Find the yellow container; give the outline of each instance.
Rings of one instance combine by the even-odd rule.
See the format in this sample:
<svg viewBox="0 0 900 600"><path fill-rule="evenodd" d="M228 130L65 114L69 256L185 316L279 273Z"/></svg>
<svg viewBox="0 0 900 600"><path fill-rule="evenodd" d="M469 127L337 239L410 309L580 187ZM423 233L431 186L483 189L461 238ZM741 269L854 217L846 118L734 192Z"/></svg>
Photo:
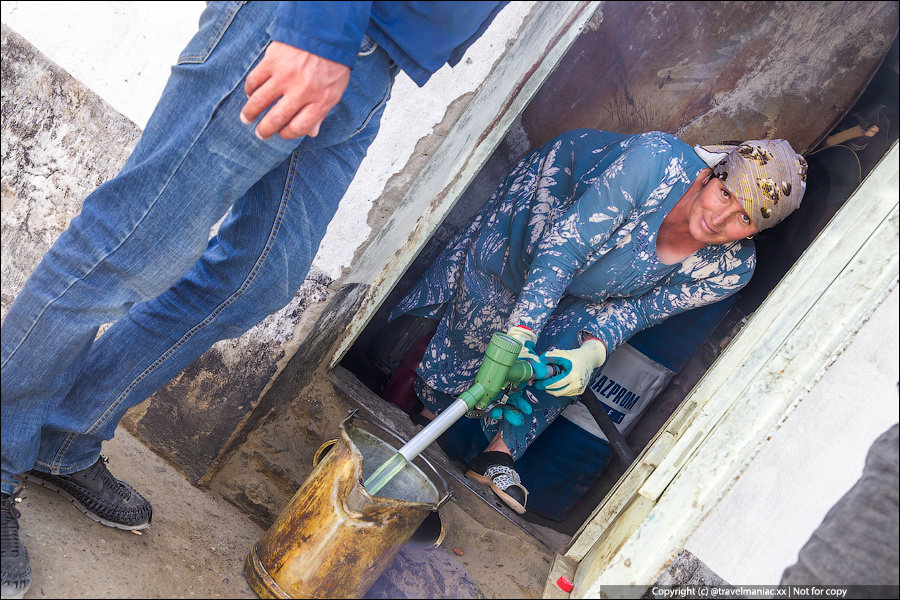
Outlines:
<svg viewBox="0 0 900 600"><path fill-rule="evenodd" d="M394 455L403 442L382 428L367 420L352 415L340 424L340 438L317 453L318 464L271 527L253 547L245 563L244 573L253 590L262 598L356 598L364 595L426 518L448 498L444 481L427 460L420 457L401 471L374 497L364 489L363 483L375 469ZM392 444L380 438L393 439Z"/></svg>

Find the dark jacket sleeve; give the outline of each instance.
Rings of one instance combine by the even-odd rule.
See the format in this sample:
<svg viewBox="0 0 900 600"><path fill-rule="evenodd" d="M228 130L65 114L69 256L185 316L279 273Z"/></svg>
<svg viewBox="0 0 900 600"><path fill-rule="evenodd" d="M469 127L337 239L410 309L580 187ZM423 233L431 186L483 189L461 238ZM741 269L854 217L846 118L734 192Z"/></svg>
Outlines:
<svg viewBox="0 0 900 600"><path fill-rule="evenodd" d="M372 5L372 20L367 33L382 46L403 71L421 87L428 78L445 64L456 65L470 45L481 36L507 2L485 1L376 1Z"/></svg>
<svg viewBox="0 0 900 600"><path fill-rule="evenodd" d="M280 3L272 36L273 40L282 42L353 68L363 37L366 33L381 46L401 69L421 87L444 64L456 65L473 41L479 38L507 2L487 1L361 1L286 1Z"/></svg>
<svg viewBox="0 0 900 600"><path fill-rule="evenodd" d="M281 42L353 68L364 34L369 24L372 1L285 1L280 3L272 35L272 40Z"/></svg>

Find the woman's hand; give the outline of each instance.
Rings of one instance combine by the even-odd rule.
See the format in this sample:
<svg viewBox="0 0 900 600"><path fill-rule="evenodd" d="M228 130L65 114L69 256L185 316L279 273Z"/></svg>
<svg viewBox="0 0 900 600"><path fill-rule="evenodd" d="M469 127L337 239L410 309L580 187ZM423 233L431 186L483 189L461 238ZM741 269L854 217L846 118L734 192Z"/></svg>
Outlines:
<svg viewBox="0 0 900 600"><path fill-rule="evenodd" d="M506 403L494 408L490 413L491 417L498 420L504 419L509 422L512 426L520 426L524 423L526 415L530 415L534 410L528 400L524 396L524 392L520 390L509 396Z"/></svg>
<svg viewBox="0 0 900 600"><path fill-rule="evenodd" d="M606 347L601 341L595 338L590 338L583 343L580 348L572 350L550 350L541 357L547 364L556 364L563 368L563 373L551 378L535 382L535 387L558 397L567 396L576 396L582 394L586 388L594 369L598 368L606 361Z"/></svg>
<svg viewBox="0 0 900 600"><path fill-rule="evenodd" d="M508 336L512 337L521 343L522 347L518 356L518 360L525 360L531 364L534 372L534 378L539 380L547 377L547 372L546 363L537 355L535 350L536 336L530 329L522 326L513 326L507 333Z"/></svg>

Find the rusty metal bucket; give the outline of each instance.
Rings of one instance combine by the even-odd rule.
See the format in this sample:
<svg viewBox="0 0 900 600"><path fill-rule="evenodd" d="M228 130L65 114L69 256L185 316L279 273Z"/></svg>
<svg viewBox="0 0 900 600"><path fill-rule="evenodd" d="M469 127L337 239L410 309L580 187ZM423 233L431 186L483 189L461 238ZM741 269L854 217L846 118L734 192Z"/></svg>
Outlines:
<svg viewBox="0 0 900 600"><path fill-rule="evenodd" d="M245 563L244 574L254 591L262 598L354 598L363 596L427 517L449 498L445 482L428 461L420 457L394 477L375 497L363 488L363 481L379 466L390 458L404 442L386 430L352 413L340 426L340 438L329 447L327 442L317 455L318 464L271 527L253 547Z"/></svg>

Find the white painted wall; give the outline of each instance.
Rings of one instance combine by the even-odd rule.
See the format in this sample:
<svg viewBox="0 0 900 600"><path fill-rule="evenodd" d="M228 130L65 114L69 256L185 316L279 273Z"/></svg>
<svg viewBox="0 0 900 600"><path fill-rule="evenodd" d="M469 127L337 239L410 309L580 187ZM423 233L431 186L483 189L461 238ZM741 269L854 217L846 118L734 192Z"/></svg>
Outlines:
<svg viewBox="0 0 900 600"><path fill-rule="evenodd" d="M898 420L898 381L900 377L898 288L896 287L856 335L850 344L766 444L731 490L686 544L686 548L729 583L751 585L778 584L785 568L795 563L799 551L830 509L855 483L861 475L869 445Z"/></svg>
<svg viewBox="0 0 900 600"><path fill-rule="evenodd" d="M170 72L181 51L196 31L199 18L206 5L203 1L118 2L50 1L11 2L3 1L2 6L2 21L87 87L93 91L143 130L161 94Z"/></svg>
<svg viewBox="0 0 900 600"><path fill-rule="evenodd" d="M167 80L170 68L195 31L206 2L2 2L2 21L140 127L144 128ZM329 228L313 265L335 280L348 267L355 252L369 238L368 213L389 179L407 163L420 139L427 136L444 117L446 109L452 100L477 89L534 4L530 1L510 2L455 68L446 66L435 74L423 88L419 88L403 73L398 76L383 118L381 129Z"/></svg>
<svg viewBox="0 0 900 600"><path fill-rule="evenodd" d="M830 508L860 475L866 451L874 438L898 420L898 291L896 287L849 347L773 437L724 500L690 540L686 548L726 580L736 584L777 584L784 568L793 563L800 548ZM1 20L143 129L168 76L169 67L192 34L205 2L3 2ZM507 41L508 32L515 31L534 2L514 2L507 8L456 69L442 69L422 91L403 76L398 80L379 135L351 187L316 259L316 266L333 278L338 277L369 232L365 217L389 178L408 162L416 142L441 121L449 101L476 88Z"/></svg>

